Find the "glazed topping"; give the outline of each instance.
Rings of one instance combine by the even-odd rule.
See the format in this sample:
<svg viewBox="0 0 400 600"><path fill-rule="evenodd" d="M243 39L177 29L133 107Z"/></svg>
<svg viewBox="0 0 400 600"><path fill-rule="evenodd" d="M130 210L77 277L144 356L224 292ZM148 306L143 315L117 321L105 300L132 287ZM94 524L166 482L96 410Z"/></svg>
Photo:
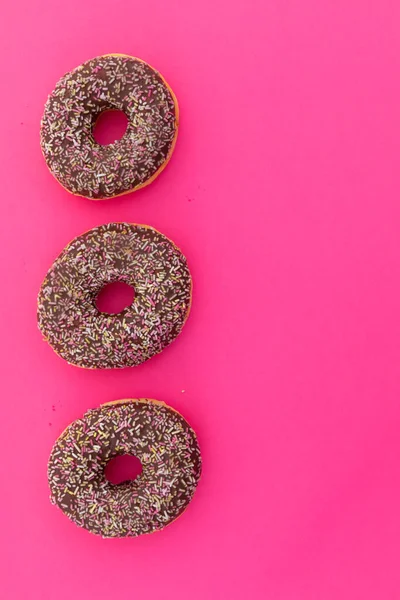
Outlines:
<svg viewBox="0 0 400 600"><path fill-rule="evenodd" d="M52 501L76 524L104 537L136 536L161 529L180 515L190 502L201 474L201 456L195 434L181 415L163 404L148 400L131 400L123 403L109 404L87 412L83 418L72 423L56 442L49 460L48 475ZM142 463L143 471L135 480L113 485L105 479L104 470L109 460L121 454L134 454Z"/></svg>
<svg viewBox="0 0 400 600"><path fill-rule="evenodd" d="M185 257L171 241L153 228L125 223L112 223L97 227L78 237L67 246L53 264L42 284L38 299L38 324L43 335L56 352L71 364L88 368L120 368L138 365L155 355L176 338L183 326L189 313L191 301L191 278ZM97 295L104 286L117 281L125 283L135 288L135 297L133 303L118 314L106 314L99 311L96 306Z"/></svg>
<svg viewBox="0 0 400 600"><path fill-rule="evenodd" d="M177 109L172 93L160 75L147 64L135 58L115 55L106 55L88 61L64 76L57 84L46 104L41 129L41 144L44 156L51 172L65 188L73 193L95 199L104 199L125 193L143 185L154 176L170 156L177 131ZM112 109L123 111L128 119L128 126L123 138L107 146L99 145L93 138L92 132L95 121L101 112Z"/></svg>

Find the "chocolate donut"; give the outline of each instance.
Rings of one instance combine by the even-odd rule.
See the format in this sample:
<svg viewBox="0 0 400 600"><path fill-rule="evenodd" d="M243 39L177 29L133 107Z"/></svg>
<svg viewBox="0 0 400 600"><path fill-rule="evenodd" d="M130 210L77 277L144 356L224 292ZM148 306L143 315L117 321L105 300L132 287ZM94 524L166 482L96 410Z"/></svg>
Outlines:
<svg viewBox="0 0 400 600"><path fill-rule="evenodd" d="M124 223L109 223L95 228L74 239L61 253L49 270L42 284L38 298L38 324L44 338L60 356L73 365L89 368L121 368L138 365L160 352L178 336L189 314L192 294L192 282L186 259L179 249L168 238L149 226ZM122 282L134 287L135 295L132 305L117 314L109 314L98 311L95 302L99 291L106 285L115 282Z"/></svg>
<svg viewBox="0 0 400 600"><path fill-rule="evenodd" d="M103 537L132 537L150 533L161 529L179 517L191 501L201 474L201 455L195 433L181 415L161 402L146 399L114 401L87 412L82 418L73 422L56 441L51 453L48 466L48 479L51 492L51 502L56 505L77 525ZM106 479L104 470L109 460L117 456L126 454L135 455L142 463L142 472L135 480L113 485Z"/></svg>
<svg viewBox="0 0 400 600"><path fill-rule="evenodd" d="M41 125L41 145L45 160L51 172L65 189L74 194L98 200L114 197L139 189L154 180L166 165L172 153L177 138L179 113L176 97L160 74L143 61L126 55L110 54L89 60L62 77L47 100ZM124 112L129 120L125 135L113 144L102 146L94 140L92 132L95 121L102 112L116 109Z"/></svg>

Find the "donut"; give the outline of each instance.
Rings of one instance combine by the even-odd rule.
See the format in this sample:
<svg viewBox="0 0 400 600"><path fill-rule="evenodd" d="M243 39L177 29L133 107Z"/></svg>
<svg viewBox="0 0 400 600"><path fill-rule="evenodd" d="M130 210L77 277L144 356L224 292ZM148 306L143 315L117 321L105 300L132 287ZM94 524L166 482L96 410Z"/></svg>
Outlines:
<svg viewBox="0 0 400 600"><path fill-rule="evenodd" d="M39 291L37 313L38 325L43 337L57 354L73 365L93 369L121 368L139 365L161 351L177 337L186 321L190 310L192 294L192 281L185 256L167 237L149 226L124 223L111 223L94 228L74 239L60 254L48 271ZM118 314L108 314L99 311L95 303L98 294L103 287L114 282L122 282L133 287L135 291L133 303Z"/></svg>
<svg viewBox="0 0 400 600"><path fill-rule="evenodd" d="M179 113L176 97L162 76L148 64L137 58L119 54L109 54L89 60L62 77L47 100L41 124L41 147L46 162L51 172L64 188L73 194L97 200L115 197L141 188L153 181L165 167L171 156L177 138ZM101 113L108 110L118 110L124 112L128 119L127 130L123 137L114 143L104 146L97 143L92 134L94 123Z"/></svg>
<svg viewBox="0 0 400 600"><path fill-rule="evenodd" d="M77 525L105 538L120 537L133 537L154 532L163 528L181 515L192 499L201 474L201 454L195 433L179 413L161 402L147 399L129 399L105 404L96 409L89 410L82 418L72 422L56 441L51 453L48 465L48 477L51 502L57 506ZM135 480L113 485L105 478L105 467L112 458L125 454L135 455L141 462L143 471Z"/></svg>

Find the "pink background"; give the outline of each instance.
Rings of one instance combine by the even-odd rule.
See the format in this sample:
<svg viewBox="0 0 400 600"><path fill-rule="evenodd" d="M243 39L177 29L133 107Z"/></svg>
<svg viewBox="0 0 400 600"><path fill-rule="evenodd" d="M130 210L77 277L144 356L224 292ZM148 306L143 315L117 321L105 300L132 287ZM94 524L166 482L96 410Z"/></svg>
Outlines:
<svg viewBox="0 0 400 600"><path fill-rule="evenodd" d="M2 293L1 391L3 400L1 420L1 596L7 600L160 599L345 600L396 599L400 598L400 445L398 432L400 416L400 202L399 198L400 54L400 5L398 0L147 0L84 1L14 0L2 4L0 15L0 52L2 127L0 144ZM36 327L36 295L44 274L64 245L86 229L115 219L151 224L173 239L187 255L195 281L193 312L180 338L162 354L141 367L124 371L90 372L68 366L42 341ZM204 475L187 514L163 532L133 540L102 540L74 526L48 500L46 462L54 440L70 421L103 402L137 395L159 398L181 411L197 431L204 455ZM161 71L180 99L181 132L172 162L154 184L135 194L98 204L69 195L49 174L39 149L39 124L45 99L60 76L90 57L113 51L140 56Z"/></svg>

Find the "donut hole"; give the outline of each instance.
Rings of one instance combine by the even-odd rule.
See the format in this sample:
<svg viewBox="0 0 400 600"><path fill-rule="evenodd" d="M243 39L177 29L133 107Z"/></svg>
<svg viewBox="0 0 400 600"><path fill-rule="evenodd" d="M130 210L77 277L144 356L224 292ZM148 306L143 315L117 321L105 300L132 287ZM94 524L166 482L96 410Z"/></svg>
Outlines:
<svg viewBox="0 0 400 600"><path fill-rule="evenodd" d="M98 116L93 125L92 134L96 142L101 145L108 145L114 143L123 137L128 127L128 119L126 115L123 111L111 109L103 112Z"/></svg>
<svg viewBox="0 0 400 600"><path fill-rule="evenodd" d="M134 481L141 473L143 469L141 461L135 455L123 454L110 459L106 466L104 471L106 479L113 485L119 485L130 481Z"/></svg>
<svg viewBox="0 0 400 600"><path fill-rule="evenodd" d="M104 286L97 295L95 303L98 310L103 313L110 314L117 314L122 312L126 308L133 304L135 294L134 287L122 282L114 282Z"/></svg>

